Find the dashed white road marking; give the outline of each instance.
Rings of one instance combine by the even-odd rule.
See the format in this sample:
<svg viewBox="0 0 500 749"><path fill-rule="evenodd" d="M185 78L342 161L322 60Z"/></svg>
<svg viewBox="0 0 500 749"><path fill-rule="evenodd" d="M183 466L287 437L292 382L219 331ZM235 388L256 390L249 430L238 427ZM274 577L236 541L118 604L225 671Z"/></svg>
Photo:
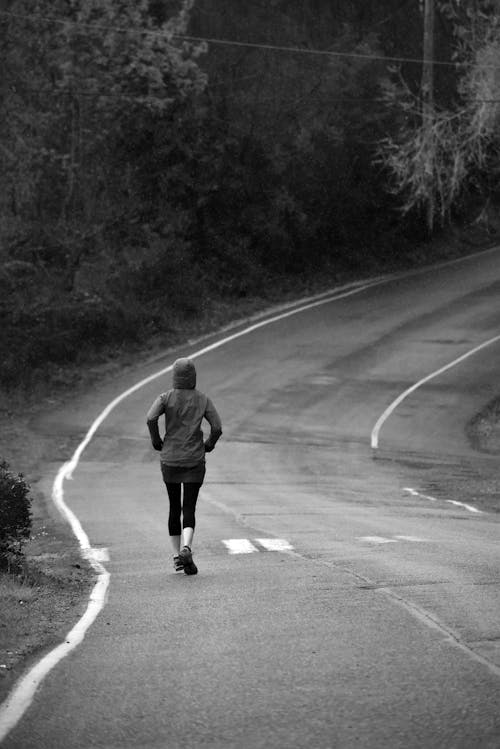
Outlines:
<svg viewBox="0 0 500 749"><path fill-rule="evenodd" d="M414 543L423 543L427 540L420 537L408 535L396 535L392 537L372 536L366 536L358 537L358 540L369 543L378 545L392 543L397 543L400 541L404 541Z"/></svg>
<svg viewBox="0 0 500 749"><path fill-rule="evenodd" d="M273 538L256 538L254 540L268 551L282 551L293 550L293 546L285 539Z"/></svg>
<svg viewBox="0 0 500 749"><path fill-rule="evenodd" d="M447 499L441 500L446 503L452 504L456 506L462 507L470 512L477 514L484 514L482 511L475 507L466 503L455 500ZM433 502L437 502L438 499L429 495L424 494L412 488L403 488L403 492L404 491L414 496L420 497Z"/></svg>
<svg viewBox="0 0 500 749"><path fill-rule="evenodd" d="M248 539L243 538L241 539L231 539L223 540L222 542L227 548L230 554L246 554L259 551Z"/></svg>
<svg viewBox="0 0 500 749"><path fill-rule="evenodd" d="M254 545L251 540L244 538L226 539L222 541L230 554L246 554L261 551L258 547ZM254 538L253 541L267 551L288 551L293 550L293 546L285 539L275 538Z"/></svg>
<svg viewBox="0 0 500 749"><path fill-rule="evenodd" d="M403 488L403 491L408 493L412 495L413 496L418 496L433 502L436 502L437 500L436 498L429 495L426 495L421 493L414 489L410 488Z"/></svg>
<svg viewBox="0 0 500 749"><path fill-rule="evenodd" d="M461 502L456 500L446 499L445 502L458 506L464 507L464 508L473 513L479 514L483 514L482 511L466 503Z"/></svg>
<svg viewBox="0 0 500 749"><path fill-rule="evenodd" d="M379 445L379 435L382 425L406 397L412 393L422 385L485 348L499 341L500 341L500 334L482 343L451 362L423 378L399 395L385 410L376 422L371 434L371 445L372 449L377 449Z"/></svg>
<svg viewBox="0 0 500 749"><path fill-rule="evenodd" d="M374 544L378 544L397 543L397 540L393 538L389 538L378 536L364 536L359 538L359 540Z"/></svg>

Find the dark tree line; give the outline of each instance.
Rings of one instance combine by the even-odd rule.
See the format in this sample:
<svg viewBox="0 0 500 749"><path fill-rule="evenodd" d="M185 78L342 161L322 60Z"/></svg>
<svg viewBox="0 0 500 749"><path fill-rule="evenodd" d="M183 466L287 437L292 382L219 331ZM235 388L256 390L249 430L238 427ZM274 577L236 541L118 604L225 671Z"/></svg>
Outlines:
<svg viewBox="0 0 500 749"><path fill-rule="evenodd" d="M419 0L312 1L307 3L278 0L54 0L6 0L0 12L0 168L0 381L15 384L23 373L42 366L83 359L89 348L112 347L160 333L172 336L183 319L208 315L213 303L255 295L317 273L366 272L399 261L425 233L421 173L433 169L437 211L444 221L463 215L496 192L498 106L481 102L498 98L500 54L497 3L477 0L469 4L452 0L437 3L436 57L463 64L435 67L436 121L432 144L422 139L420 101L423 11ZM230 41L257 43L259 47L225 44ZM219 40L207 44L192 38Z"/></svg>

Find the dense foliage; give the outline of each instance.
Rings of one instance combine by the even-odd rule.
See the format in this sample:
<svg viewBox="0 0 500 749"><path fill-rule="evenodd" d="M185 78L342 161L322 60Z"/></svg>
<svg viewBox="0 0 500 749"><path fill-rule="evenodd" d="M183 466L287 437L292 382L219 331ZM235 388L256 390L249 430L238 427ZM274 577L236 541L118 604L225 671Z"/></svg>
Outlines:
<svg viewBox="0 0 500 749"><path fill-rule="evenodd" d="M2 461L0 465L0 569L15 569L19 564L22 558L23 546L30 536L31 528L31 501L29 495L30 488L21 474L15 474L11 472L7 463Z"/></svg>
<svg viewBox="0 0 500 749"><path fill-rule="evenodd" d="M175 330L179 320L203 314L213 300L257 294L286 278L304 277L327 267L331 273L371 269L394 261L426 233L421 211L427 195L421 193L422 144L419 107L422 43L422 12L420 0L387 0L290 2L281 0L96 0L7 0L0 15L0 102L0 382L9 386L49 363L81 360L88 348L107 348ZM497 3L475 0L477 15L466 11L459 0L440 1L435 45L441 59L476 62L468 67L442 66L435 73L436 102L443 114L435 129L442 134L439 153L433 151L432 164L440 197L436 209L447 218L496 191L496 109L469 103L496 94L496 69L480 64L498 60ZM471 146L454 172L449 158L465 138ZM226 41L255 42L257 46L226 45ZM402 223L400 206L408 211Z"/></svg>

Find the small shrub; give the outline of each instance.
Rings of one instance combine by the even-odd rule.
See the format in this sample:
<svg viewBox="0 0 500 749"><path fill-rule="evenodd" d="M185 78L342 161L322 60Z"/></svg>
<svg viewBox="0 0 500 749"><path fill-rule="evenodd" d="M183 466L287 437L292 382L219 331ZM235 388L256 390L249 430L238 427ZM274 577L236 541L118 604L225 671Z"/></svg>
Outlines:
<svg viewBox="0 0 500 749"><path fill-rule="evenodd" d="M31 512L31 500L29 496L30 488L20 473L16 475L10 471L8 463L0 460L0 568L11 570L19 566L23 556L23 546L30 536L32 519Z"/></svg>

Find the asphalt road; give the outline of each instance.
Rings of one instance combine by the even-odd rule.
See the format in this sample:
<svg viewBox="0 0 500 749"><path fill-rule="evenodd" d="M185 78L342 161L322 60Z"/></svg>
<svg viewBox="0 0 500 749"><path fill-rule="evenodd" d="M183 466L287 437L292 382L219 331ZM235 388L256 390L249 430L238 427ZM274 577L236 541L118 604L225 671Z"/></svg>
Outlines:
<svg viewBox="0 0 500 749"><path fill-rule="evenodd" d="M437 268L387 281L255 329L197 358L198 386L212 397L223 419L224 436L209 457L207 477L199 503L194 549L200 574L192 578L172 571L167 532L167 505L156 454L149 447L144 414L156 395L171 386L168 375L143 386L115 407L86 448L71 482L65 482L65 498L96 548L108 549L109 599L82 643L49 673L22 719L5 740L5 749L127 749L198 749L202 747L254 749L413 748L500 747L500 514L480 502L459 504L461 480L498 464L498 457L474 453L464 433L465 424L498 390L500 342L493 343L412 391L382 424L377 451L369 441L377 419L403 391L500 333L500 251L495 251ZM214 341L216 336L137 367L137 372L84 397L46 426L80 438L105 404L135 382ZM450 497L439 490L451 476L457 491ZM46 486L49 492L58 465L48 466Z"/></svg>

